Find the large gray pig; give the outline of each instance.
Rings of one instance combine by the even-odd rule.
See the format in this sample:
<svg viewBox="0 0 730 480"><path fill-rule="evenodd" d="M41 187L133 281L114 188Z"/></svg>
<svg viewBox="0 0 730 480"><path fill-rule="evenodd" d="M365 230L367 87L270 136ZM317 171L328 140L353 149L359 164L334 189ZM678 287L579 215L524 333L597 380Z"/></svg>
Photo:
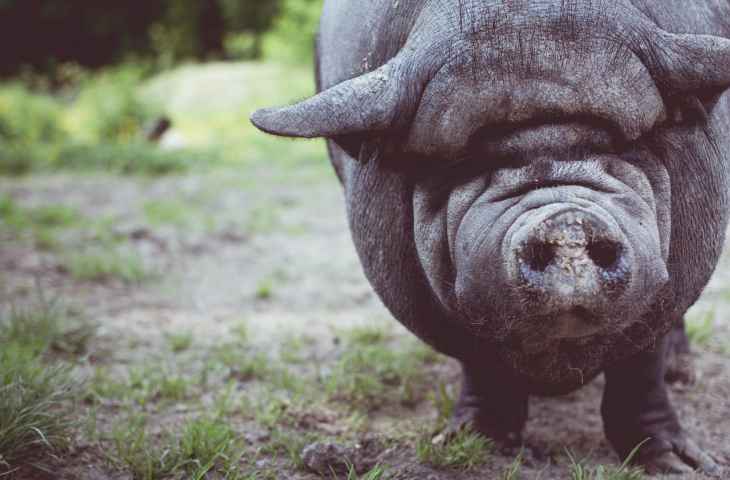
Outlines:
<svg viewBox="0 0 730 480"><path fill-rule="evenodd" d="M254 124L267 133L292 137L327 137L332 162L343 184L353 238L368 279L396 318L434 348L461 361L464 387L449 431L468 426L504 444L520 444L528 410L528 395L557 395L576 389L603 372L607 381L601 409L607 438L622 458L646 440L634 460L651 472L686 472L696 468L719 476L720 466L686 435L669 400L665 383L667 365L688 352L682 317L703 290L720 256L728 219L728 164L730 149L730 77L730 1L721 0L327 0L321 22L317 60L319 94L292 106L260 110L251 117Z"/></svg>

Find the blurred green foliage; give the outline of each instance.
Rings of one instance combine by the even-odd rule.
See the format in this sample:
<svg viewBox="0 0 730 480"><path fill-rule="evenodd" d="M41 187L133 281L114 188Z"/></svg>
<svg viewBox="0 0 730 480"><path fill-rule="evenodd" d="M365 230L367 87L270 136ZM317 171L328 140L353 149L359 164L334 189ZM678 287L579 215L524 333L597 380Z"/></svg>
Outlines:
<svg viewBox="0 0 730 480"><path fill-rule="evenodd" d="M106 170L113 173L157 175L184 171L191 162L215 155L212 151L182 149L175 151L166 151L145 140L145 130L164 113L151 99L142 101L138 92L146 70L137 64L126 64L93 74L79 74L76 85L57 95L34 91L18 82L0 85L0 174L20 175L35 169L62 168Z"/></svg>
<svg viewBox="0 0 730 480"><path fill-rule="evenodd" d="M137 90L144 77L145 69L137 65L128 64L121 68L110 69L84 79L78 87L78 92L75 99L66 111L65 126L77 141L96 144L106 142L118 143L135 141L139 135L139 129L162 114L161 109L149 103L144 103L139 100Z"/></svg>
<svg viewBox="0 0 730 480"><path fill-rule="evenodd" d="M80 0L76 2L0 0L0 51L19 47L0 68L0 72L12 73L12 77L0 83L0 175L17 175L47 169L101 170L113 173L155 175L182 172L194 165L210 164L212 160L239 163L243 158L254 163L274 158L288 165L321 157L321 145L283 143L264 138L249 124L248 117L253 109L295 100L314 93L310 63L322 0L152 0L138 9L134 0L126 8L147 19L143 29L111 0ZM23 50L32 47L12 42L4 27L27 28L32 19L36 44L48 43L47 50ZM174 132L183 141L160 147L147 134L163 121L171 120ZM262 56L265 62L192 64L189 59L254 59ZM107 52L100 58L86 56L83 48ZM109 35L120 37L114 45L105 41ZM49 29L39 28L46 22L54 23Z"/></svg>

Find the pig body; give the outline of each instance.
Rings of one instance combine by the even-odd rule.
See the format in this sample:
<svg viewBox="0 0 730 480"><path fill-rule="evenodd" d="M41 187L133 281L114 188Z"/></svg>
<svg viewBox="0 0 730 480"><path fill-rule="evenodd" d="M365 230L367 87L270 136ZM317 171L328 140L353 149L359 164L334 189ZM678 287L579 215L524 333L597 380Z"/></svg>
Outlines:
<svg viewBox="0 0 730 480"><path fill-rule="evenodd" d="M650 471L685 472L697 468L716 475L721 469L686 436L669 401L664 382L668 357L688 351L682 317L708 282L721 252L728 219L728 163L730 152L730 46L730 3L716 0L523 1L431 0L328 0L325 5L318 44L317 69L319 95L294 106L257 112L251 119L263 130L279 135L328 138L329 154L344 188L352 236L369 282L396 318L431 346L463 363L464 386L450 430L468 425L505 444L520 443L531 395L554 395L577 389L604 371L607 383L602 408L607 437L622 457L647 438L635 460Z"/></svg>

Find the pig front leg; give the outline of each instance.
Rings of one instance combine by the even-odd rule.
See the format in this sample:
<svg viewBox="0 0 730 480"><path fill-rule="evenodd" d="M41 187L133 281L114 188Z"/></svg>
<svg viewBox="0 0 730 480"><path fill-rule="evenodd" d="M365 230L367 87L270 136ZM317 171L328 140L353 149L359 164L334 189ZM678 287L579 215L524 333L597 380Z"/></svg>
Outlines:
<svg viewBox="0 0 730 480"><path fill-rule="evenodd" d="M508 375L496 373L488 368L478 367L462 363L463 376L461 393L449 426L439 437L443 438L465 428L469 428L493 440L500 446L509 448L521 446L522 436L528 413L528 394L522 386Z"/></svg>
<svg viewBox="0 0 730 480"><path fill-rule="evenodd" d="M717 464L691 440L681 426L669 399L664 380L666 369L666 356L672 339L667 335L654 350L644 352L626 361L616 364L605 370L606 384L602 406L602 413L606 436L621 458L626 458L638 444L643 443L633 462L644 467L649 474L666 473L690 473L697 469L711 476L719 476L721 471Z"/></svg>
<svg viewBox="0 0 730 480"><path fill-rule="evenodd" d="M673 328L669 335L669 347L667 353L667 367L665 375L665 379L669 384L692 385L696 382L696 372L691 350L690 343L686 331L684 319Z"/></svg>

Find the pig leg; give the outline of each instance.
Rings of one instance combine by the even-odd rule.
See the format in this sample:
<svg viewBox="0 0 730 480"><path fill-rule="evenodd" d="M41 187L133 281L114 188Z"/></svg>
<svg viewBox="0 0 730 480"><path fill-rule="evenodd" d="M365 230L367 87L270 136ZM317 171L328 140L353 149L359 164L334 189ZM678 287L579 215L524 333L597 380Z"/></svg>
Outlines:
<svg viewBox="0 0 730 480"><path fill-rule="evenodd" d="M528 412L528 395L525 389L516 381L507 374L500 374L484 368L475 368L462 363L463 375L463 381L461 394L449 426L446 432L438 437L448 435L465 428L470 428L493 440L503 447L519 447L522 443L522 435Z"/></svg>
<svg viewBox="0 0 730 480"><path fill-rule="evenodd" d="M693 385L696 381L696 372L691 352L690 343L686 333L685 324L684 319L673 328L669 335L669 339L670 345L667 354L667 368L665 376L666 383L675 384Z"/></svg>
<svg viewBox="0 0 730 480"><path fill-rule="evenodd" d="M636 446L644 442L633 461L644 467L649 474L664 473L691 473L695 468L711 475L720 475L718 465L692 441L683 430L668 397L664 376L666 368L666 355L671 339L668 335L662 340L654 351L646 351L626 361L616 364L605 370L606 384L602 407L605 431L608 439L621 458L626 458Z"/></svg>

